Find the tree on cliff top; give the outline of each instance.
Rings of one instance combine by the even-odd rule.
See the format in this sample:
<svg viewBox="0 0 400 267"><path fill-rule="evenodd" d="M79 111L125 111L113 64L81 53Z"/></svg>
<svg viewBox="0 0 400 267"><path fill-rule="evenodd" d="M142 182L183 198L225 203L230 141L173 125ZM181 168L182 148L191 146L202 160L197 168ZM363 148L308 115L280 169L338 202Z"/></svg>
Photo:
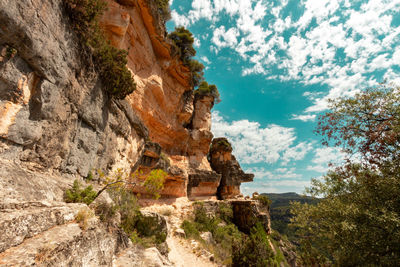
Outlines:
<svg viewBox="0 0 400 267"><path fill-rule="evenodd" d="M329 265L342 266L397 266L400 261L400 186L399 144L400 134L399 89L384 85L367 90L353 96L331 101L331 111L321 117L316 131L325 136L324 144L331 142L335 145L344 148L347 152L361 156L362 162L352 162L350 157L345 165L329 172L322 180L314 179L311 186L306 192L315 197L324 197L315 205L294 203L291 210L294 215L292 225L296 227L300 242L299 257L302 264L306 266L325 266Z"/></svg>
<svg viewBox="0 0 400 267"><path fill-rule="evenodd" d="M190 69L192 76L191 82L193 87L198 86L204 79L203 74L204 76L203 68L204 70L204 65L192 58L196 55L196 51L193 46L194 40L193 34L190 31L183 27L176 27L175 31L171 32L168 36L173 42L175 46L175 51L179 56L185 66L186 66Z"/></svg>
<svg viewBox="0 0 400 267"><path fill-rule="evenodd" d="M220 100L220 95L216 86L217 85L212 84L208 84L206 81L202 81L194 92L195 96L211 96L214 98L214 102L218 103L222 100Z"/></svg>

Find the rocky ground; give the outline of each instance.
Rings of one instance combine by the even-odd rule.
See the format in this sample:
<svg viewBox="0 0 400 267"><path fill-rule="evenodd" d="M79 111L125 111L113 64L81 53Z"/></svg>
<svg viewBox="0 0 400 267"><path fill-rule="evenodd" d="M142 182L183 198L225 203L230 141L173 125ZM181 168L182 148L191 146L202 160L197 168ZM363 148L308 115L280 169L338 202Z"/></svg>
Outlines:
<svg viewBox="0 0 400 267"><path fill-rule="evenodd" d="M213 262L214 258L212 254L201 248L197 241L185 239L185 233L180 227L184 219L190 216L193 211L192 202L183 197L178 199L171 205L168 203L160 204L154 204L142 209L148 211L155 212L162 215L166 218L168 225L168 231L167 242L169 249L168 257L172 264L177 267L195 266L198 267L219 266Z"/></svg>

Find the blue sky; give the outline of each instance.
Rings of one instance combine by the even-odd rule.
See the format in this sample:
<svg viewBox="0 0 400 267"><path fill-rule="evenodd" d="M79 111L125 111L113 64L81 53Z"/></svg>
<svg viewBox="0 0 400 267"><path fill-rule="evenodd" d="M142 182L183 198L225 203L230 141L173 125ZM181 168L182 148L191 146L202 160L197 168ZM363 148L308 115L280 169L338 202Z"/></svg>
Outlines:
<svg viewBox="0 0 400 267"><path fill-rule="evenodd" d="M319 177L327 171L329 162L339 163L343 155L338 149L320 146L320 137L313 133L317 116L327 110L327 99L351 94L385 80L400 84L400 0L383 1L329 0L306 0L302 1L286 0L171 0L172 19L166 24L170 32L176 26L185 26L194 34L198 60L206 66L205 77L208 82L216 84L220 92L222 101L214 107L212 117L212 130L215 137L227 136L233 145L235 154L244 170L255 173L254 183L242 184L241 191L248 195L254 192L286 192L293 191L301 193L313 177Z"/></svg>

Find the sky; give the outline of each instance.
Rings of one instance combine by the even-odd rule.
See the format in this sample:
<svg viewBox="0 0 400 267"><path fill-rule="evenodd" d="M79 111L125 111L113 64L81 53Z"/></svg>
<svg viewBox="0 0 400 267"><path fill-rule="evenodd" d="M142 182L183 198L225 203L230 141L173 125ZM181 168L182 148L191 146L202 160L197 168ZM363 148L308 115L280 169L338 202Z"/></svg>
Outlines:
<svg viewBox="0 0 400 267"><path fill-rule="evenodd" d="M313 134L318 116L327 111L327 99L353 95L357 92L385 80L400 84L400 0L375 0L367 1L345 0L170 0L172 18L166 25L170 32L177 26L186 26L195 36L196 59L205 64L205 79L212 84L216 84L221 95L222 102L214 106L212 113L212 131L215 137L227 137L233 145L233 152L244 170L255 174L254 182L242 184L241 189L245 196L256 191L260 193L291 192L303 193L305 187L309 186L311 178L318 178L326 173L330 162L339 164L344 156L338 148L321 146L321 137Z"/></svg>

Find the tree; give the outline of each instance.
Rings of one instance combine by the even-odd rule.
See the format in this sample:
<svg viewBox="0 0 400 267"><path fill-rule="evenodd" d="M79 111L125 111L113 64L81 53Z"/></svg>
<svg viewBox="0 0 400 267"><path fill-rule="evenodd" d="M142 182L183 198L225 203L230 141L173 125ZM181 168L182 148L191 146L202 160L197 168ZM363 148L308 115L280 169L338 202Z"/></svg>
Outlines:
<svg viewBox="0 0 400 267"><path fill-rule="evenodd" d="M298 229L296 233L300 239L299 254L301 263L305 266L321 266L333 264L339 266L396 266L400 261L400 205L400 174L393 175L391 171L388 173L383 170L379 172L363 167L357 163L342 169L329 172L322 181L314 179L308 193L314 196L322 196L321 200L315 205L297 203L292 204L291 211L294 215L291 225Z"/></svg>
<svg viewBox="0 0 400 267"><path fill-rule="evenodd" d="M331 171L320 180L313 178L311 187L307 189L306 193L314 197L322 197L316 205L293 203L291 209L293 215L292 224L296 229L300 244L299 253L301 263L306 266L326 266L332 264L336 266L397 266L400 261L400 196L400 181L399 150L400 130L399 89L386 85L381 85L361 92L352 97L348 97L330 101L331 110L321 117L316 132L324 136L323 143L341 147L351 155L357 155L361 157L355 161L349 156L346 164Z"/></svg>
<svg viewBox="0 0 400 267"><path fill-rule="evenodd" d="M196 55L196 50L193 48L194 38L192 33L184 27L177 27L176 26L175 31L171 32L168 36L173 42L176 46L178 50L177 51L182 61L187 65L190 60L190 59Z"/></svg>
<svg viewBox="0 0 400 267"><path fill-rule="evenodd" d="M217 88L216 85L212 84L209 85L206 81L202 81L194 92L195 96L197 95L200 96L204 96L206 95L211 96L214 98L214 102L219 103L220 101L220 96Z"/></svg>
<svg viewBox="0 0 400 267"><path fill-rule="evenodd" d="M204 70L204 65L192 58L196 55L196 51L193 46L194 40L193 34L190 31L183 27L176 27L175 31L171 32L168 36L173 42L175 46L175 50L178 54L184 65L190 69L191 75L191 85L196 88L204 79L203 74L204 76L203 68Z"/></svg>
<svg viewBox="0 0 400 267"><path fill-rule="evenodd" d="M351 155L358 154L364 162L370 165L383 165L394 160L398 162L400 158L400 88L395 88L389 85L383 84L374 88L370 88L352 97L347 97L336 100L330 100L330 111L320 117L316 132L324 136L323 144L327 145L330 144L341 147Z"/></svg>

